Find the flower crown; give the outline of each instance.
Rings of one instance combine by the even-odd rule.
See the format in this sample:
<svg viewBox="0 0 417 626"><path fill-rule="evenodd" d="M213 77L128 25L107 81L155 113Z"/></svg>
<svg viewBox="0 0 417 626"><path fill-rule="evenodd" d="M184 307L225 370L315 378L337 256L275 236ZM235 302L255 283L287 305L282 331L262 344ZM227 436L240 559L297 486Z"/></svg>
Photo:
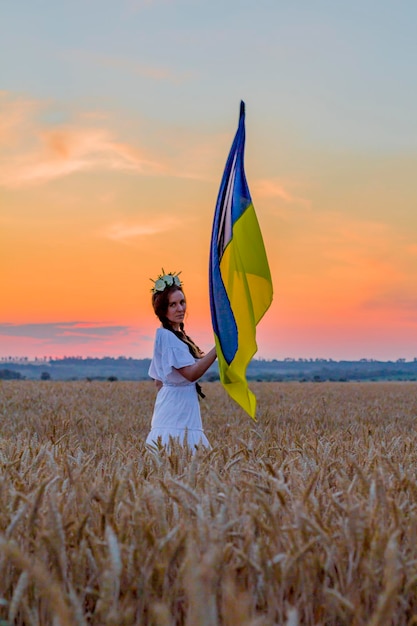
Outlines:
<svg viewBox="0 0 417 626"><path fill-rule="evenodd" d="M166 273L162 267L162 274L158 275L157 280L150 279L155 285L151 288L152 293L158 293L163 291L167 288L173 286L182 287L182 283L179 277L181 272L176 273L172 272Z"/></svg>

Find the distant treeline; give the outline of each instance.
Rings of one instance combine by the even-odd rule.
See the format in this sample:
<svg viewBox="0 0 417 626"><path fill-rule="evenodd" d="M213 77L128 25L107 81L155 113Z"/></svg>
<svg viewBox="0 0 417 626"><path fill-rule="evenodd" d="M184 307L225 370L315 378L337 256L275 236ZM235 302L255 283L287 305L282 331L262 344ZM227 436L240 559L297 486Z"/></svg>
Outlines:
<svg viewBox="0 0 417 626"><path fill-rule="evenodd" d="M417 358L412 361L401 359L394 361L378 361L371 359L363 359L359 361L338 361L319 359L252 360L248 367L247 376L248 380L279 382L280 381L316 382L329 381L383 381L387 380L410 381L417 381ZM119 380L132 381L147 380L150 359L136 359L124 357L87 358L75 357L64 357L66 358L45 360L31 363L23 359L18 362L3 362L4 366L0 371L0 379L57 380L101 380L114 381ZM206 381L218 380L218 367L215 363L202 378Z"/></svg>

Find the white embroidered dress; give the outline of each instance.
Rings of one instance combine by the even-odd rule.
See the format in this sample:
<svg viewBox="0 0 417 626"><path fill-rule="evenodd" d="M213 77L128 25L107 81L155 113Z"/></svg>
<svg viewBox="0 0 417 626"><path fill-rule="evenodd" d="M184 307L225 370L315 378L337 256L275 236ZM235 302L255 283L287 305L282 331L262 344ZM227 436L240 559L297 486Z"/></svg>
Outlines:
<svg viewBox="0 0 417 626"><path fill-rule="evenodd" d="M194 364L196 360L190 353L187 345L167 329L159 328L156 333L154 352L149 371L149 376L162 382L163 386L158 392L155 403L150 432L146 440L147 444L154 445L159 439L163 445L169 444L170 437L179 439L182 444L186 435L188 444L192 449L196 444L211 447L203 431L198 397L195 384L189 381L176 370L180 368Z"/></svg>

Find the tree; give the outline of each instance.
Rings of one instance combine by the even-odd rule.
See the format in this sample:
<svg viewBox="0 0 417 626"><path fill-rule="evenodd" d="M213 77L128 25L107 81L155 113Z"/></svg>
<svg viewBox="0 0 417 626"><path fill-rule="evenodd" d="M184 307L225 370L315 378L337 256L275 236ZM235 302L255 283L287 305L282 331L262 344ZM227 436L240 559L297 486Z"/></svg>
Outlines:
<svg viewBox="0 0 417 626"><path fill-rule="evenodd" d="M12 370L6 369L0 369L0 379L5 380L22 380L25 378L20 373Z"/></svg>

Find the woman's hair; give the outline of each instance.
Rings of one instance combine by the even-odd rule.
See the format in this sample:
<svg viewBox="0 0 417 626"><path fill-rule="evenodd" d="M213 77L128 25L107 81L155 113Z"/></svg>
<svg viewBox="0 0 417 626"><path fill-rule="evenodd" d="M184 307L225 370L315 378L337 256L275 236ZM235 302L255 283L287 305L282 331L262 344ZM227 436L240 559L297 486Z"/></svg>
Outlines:
<svg viewBox="0 0 417 626"><path fill-rule="evenodd" d="M176 285L169 286L160 292L154 292L152 296L152 304L156 315L164 328L172 332L182 341L187 345L191 355L195 358L202 358L203 353L190 337L185 332L183 323L180 324L180 330L178 331L174 330L174 329L166 316L168 308L170 295L178 291L184 293L182 288Z"/></svg>

